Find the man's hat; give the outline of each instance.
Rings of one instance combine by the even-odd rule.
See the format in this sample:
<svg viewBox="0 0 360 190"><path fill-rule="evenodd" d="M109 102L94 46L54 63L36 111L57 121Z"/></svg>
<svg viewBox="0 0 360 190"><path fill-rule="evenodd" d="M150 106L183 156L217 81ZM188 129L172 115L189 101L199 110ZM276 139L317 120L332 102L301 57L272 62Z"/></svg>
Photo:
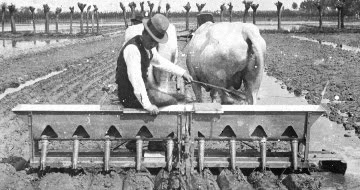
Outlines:
<svg viewBox="0 0 360 190"><path fill-rule="evenodd" d="M169 25L169 21L164 15L160 14L155 14L152 18L148 19L146 19L144 18L142 22L143 22L144 27L149 34L150 34L153 39L159 43L166 43L168 40L168 35L166 31L168 29Z"/></svg>

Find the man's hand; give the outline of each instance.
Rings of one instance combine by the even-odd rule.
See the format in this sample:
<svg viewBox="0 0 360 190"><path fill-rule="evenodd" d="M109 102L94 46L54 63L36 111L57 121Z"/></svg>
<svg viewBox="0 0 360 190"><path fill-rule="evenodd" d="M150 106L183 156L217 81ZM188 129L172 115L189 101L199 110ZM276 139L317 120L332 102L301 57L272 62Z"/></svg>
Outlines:
<svg viewBox="0 0 360 190"><path fill-rule="evenodd" d="M150 112L150 115L157 115L159 112L159 110L157 106L156 105L152 105L147 108L145 109Z"/></svg>
<svg viewBox="0 0 360 190"><path fill-rule="evenodd" d="M185 72L182 77L184 78L186 83L191 83L193 80L192 76L187 72Z"/></svg>

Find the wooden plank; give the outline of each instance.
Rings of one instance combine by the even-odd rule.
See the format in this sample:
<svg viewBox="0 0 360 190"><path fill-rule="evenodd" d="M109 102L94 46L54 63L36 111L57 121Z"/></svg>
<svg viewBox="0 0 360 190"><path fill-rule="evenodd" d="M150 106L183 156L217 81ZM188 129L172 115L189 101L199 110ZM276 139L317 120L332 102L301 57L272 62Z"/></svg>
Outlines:
<svg viewBox="0 0 360 190"><path fill-rule="evenodd" d="M121 112L123 111L129 113L148 113L144 110L140 109L122 108L121 106L113 105L99 106L101 105L95 105L55 104L20 104L11 110L14 112L109 112L107 111L116 112ZM221 105L221 111L228 112L312 112L312 114L317 113L324 113L325 109L319 105ZM189 112L194 111L194 105L189 104L185 105L175 105L167 106L159 108L160 112L180 112L184 111ZM206 107L208 104L204 103L205 107L198 104L196 104L196 111L201 111L200 107L205 111L209 110ZM215 108L219 110L220 108Z"/></svg>
<svg viewBox="0 0 360 190"><path fill-rule="evenodd" d="M100 112L104 113L108 112L129 113L149 113L145 110L141 109L126 108L122 108L122 106L112 105L101 106L99 105L84 105L56 104L20 104L11 110L16 113L31 112L59 112L63 113L72 112ZM169 105L171 106L167 106L159 108L160 113L186 112L192 111L194 106L190 105Z"/></svg>
<svg viewBox="0 0 360 190"><path fill-rule="evenodd" d="M325 110L322 106L318 105L222 105L222 110L225 112L312 112L323 113L326 111Z"/></svg>
<svg viewBox="0 0 360 190"><path fill-rule="evenodd" d="M195 113L200 114L218 114L223 113L222 106L221 104L217 103L195 103L193 107Z"/></svg>
<svg viewBox="0 0 360 190"><path fill-rule="evenodd" d="M53 104L21 104L19 105L18 105L11 111L16 112L31 112L35 111L42 112L73 112L96 111L101 111L100 106L101 105L75 105ZM122 110L117 110L120 111Z"/></svg>

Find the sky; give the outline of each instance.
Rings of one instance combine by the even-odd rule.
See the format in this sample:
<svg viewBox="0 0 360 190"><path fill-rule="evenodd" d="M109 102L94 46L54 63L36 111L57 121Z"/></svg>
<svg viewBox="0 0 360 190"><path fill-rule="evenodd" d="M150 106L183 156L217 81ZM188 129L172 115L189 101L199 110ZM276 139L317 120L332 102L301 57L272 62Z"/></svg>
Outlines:
<svg viewBox="0 0 360 190"><path fill-rule="evenodd" d="M58 7L62 7L63 12L68 12L70 6L74 6L76 11L80 11L77 7L77 2L84 3L88 5L97 5L100 12L113 11L121 11L120 2L121 2L125 5L127 10L131 10L127 5L133 1L137 4L136 10L140 10L139 2L145 1L145 10L149 9L147 5L147 0L123 0L119 1L113 0L0 0L0 3L4 2L8 4L15 4L17 8L24 6L32 6L36 8L42 8L44 3L50 5L50 11L54 11ZM190 11L197 11L196 3L200 4L207 3L202 11L213 11L220 10L221 4L225 3L226 5L231 2L233 6L233 11L237 11L244 10L244 5L242 4L242 0L177 0L149 0L155 5L154 8L156 11L159 3L164 11L166 3L169 3L171 7L170 11L180 12L178 11L186 11L183 7L188 2L190 2L191 7ZM259 4L258 10L276 10L276 6L274 4L278 0L253 0L253 2ZM292 9L291 6L294 1L299 5L304 0L280 0L285 8L286 9Z"/></svg>

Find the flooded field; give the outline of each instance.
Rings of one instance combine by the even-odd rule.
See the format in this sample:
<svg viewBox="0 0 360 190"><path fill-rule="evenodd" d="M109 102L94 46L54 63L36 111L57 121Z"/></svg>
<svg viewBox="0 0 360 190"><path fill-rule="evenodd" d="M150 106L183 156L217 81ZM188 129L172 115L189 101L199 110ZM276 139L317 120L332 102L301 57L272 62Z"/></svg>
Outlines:
<svg viewBox="0 0 360 190"><path fill-rule="evenodd" d="M0 43L2 41L2 46L0 46L0 54L12 53L14 52L27 50L28 49L37 48L54 44L58 43L71 42L72 42L73 39L42 39L44 40L38 39L27 40L9 39L5 39L1 40L0 39Z"/></svg>

